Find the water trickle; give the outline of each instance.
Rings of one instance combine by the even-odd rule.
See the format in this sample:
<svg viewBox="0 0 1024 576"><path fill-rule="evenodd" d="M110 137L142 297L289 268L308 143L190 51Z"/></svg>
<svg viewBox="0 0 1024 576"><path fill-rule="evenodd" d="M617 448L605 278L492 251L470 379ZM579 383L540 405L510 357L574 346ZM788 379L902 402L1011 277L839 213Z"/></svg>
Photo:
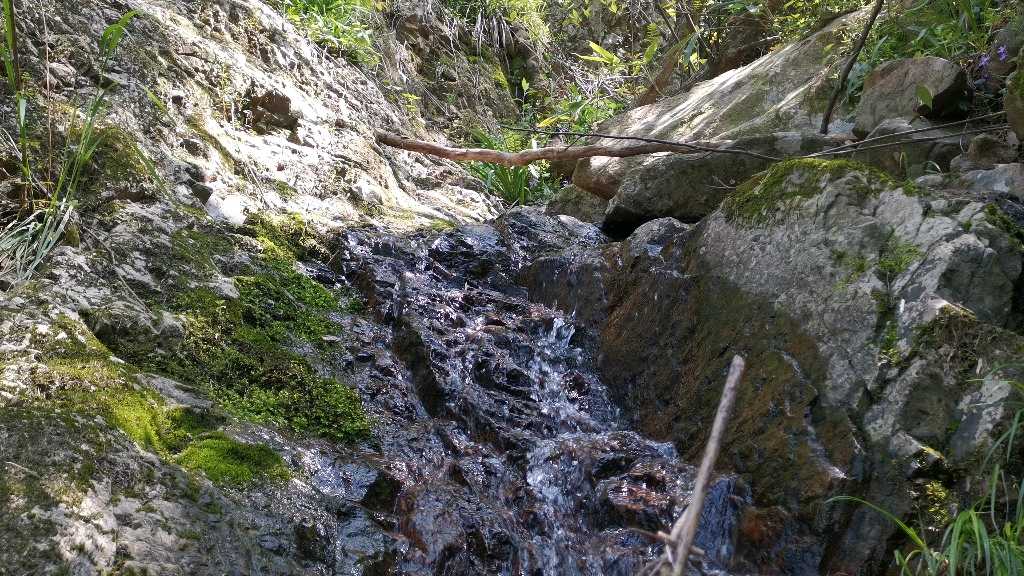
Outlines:
<svg viewBox="0 0 1024 576"><path fill-rule="evenodd" d="M391 240L383 250L379 241L348 242L352 260L341 265L349 281L362 290L378 321L358 345L375 348L377 362L361 367L355 376L366 406L379 421L379 442L374 459L393 498L372 501L380 525L392 538L393 567L401 573L602 576L633 575L662 548L644 532L666 531L688 502L694 469L680 460L673 445L643 438L622 421L596 368L601 342L569 316L530 302L525 291L512 280L524 262L544 252L565 231L527 211L515 211L493 228L475 224L420 242L426 250ZM697 543L709 549L707 568L720 568L730 563L739 510L747 495L729 478L722 478L710 493ZM352 486L353 466L319 458L314 479L323 486Z"/></svg>

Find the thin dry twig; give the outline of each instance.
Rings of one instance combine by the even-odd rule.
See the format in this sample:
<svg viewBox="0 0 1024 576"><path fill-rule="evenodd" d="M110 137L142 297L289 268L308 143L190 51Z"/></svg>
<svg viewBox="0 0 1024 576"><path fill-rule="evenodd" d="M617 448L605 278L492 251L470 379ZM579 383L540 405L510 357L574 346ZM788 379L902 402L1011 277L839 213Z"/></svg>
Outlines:
<svg viewBox="0 0 1024 576"><path fill-rule="evenodd" d="M927 132L955 127L998 117L1005 115L1004 111L998 112L958 121L924 127L896 133L866 138L862 140L857 140L807 156L808 157L813 157L817 155L829 155L835 153L839 153L848 148L858 148L868 143L890 139L906 135ZM1000 129L1007 128L1005 124L997 126ZM959 135L959 133L947 135L951 137Z"/></svg>
<svg viewBox="0 0 1024 576"><path fill-rule="evenodd" d="M667 545L663 557L666 561L659 566L662 576L682 576L690 556L696 534L697 527L715 466L738 393L739 387L745 368L745 363L739 355L735 355L732 361L729 373L698 474L689 505L674 525L670 537L675 543L675 547Z"/></svg>
<svg viewBox="0 0 1024 576"><path fill-rule="evenodd" d="M927 137L915 138L911 140L902 139L891 142L869 146L863 146L841 150L828 150L804 156L801 158L816 158L849 154L870 150L886 148L902 145L910 143L936 141L966 135L976 134L1004 130L1008 128L1008 124L995 125L959 132L955 134L947 134ZM907 131L876 138L879 140L909 135L919 131Z"/></svg>

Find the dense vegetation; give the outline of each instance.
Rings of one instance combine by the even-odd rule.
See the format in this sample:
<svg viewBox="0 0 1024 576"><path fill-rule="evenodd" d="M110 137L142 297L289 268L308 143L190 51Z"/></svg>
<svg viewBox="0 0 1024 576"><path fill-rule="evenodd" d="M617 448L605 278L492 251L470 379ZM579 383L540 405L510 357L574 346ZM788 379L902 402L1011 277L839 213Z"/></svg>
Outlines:
<svg viewBox="0 0 1024 576"><path fill-rule="evenodd" d="M494 124L463 127L448 136L469 145L515 151L548 144L551 135L521 130L591 131L596 123L634 103L663 68L674 68L673 90L681 91L814 31L839 16L872 4L866 0L600 0L591 3L578 0L446 0L430 3L428 8L451 27L473 30L477 45L452 48L498 55L505 77L504 84L518 102L519 112ZM989 61L1017 56L992 45L994 33L1003 26L1024 27L1018 3L995 0L940 0L904 3L885 11L875 26L842 94L845 102L856 102L867 74L879 64L894 58L933 55L956 61L970 71L979 91L974 103L959 103L978 113L998 110L1002 86L986 82ZM388 21L393 8L386 2L370 0L281 0L281 8L323 45L366 67L379 65L377 45L389 36ZM544 162L533 166L511 168L488 164L473 164L470 169L508 202L521 203L545 199L563 184ZM524 29L546 59L542 78L528 78L513 59L504 57L501 48L513 29ZM572 41L589 22L602 19L617 22L625 34L592 39L586 47ZM826 62L844 55L850 46L833 45L822 55ZM851 45L856 30L849 31Z"/></svg>

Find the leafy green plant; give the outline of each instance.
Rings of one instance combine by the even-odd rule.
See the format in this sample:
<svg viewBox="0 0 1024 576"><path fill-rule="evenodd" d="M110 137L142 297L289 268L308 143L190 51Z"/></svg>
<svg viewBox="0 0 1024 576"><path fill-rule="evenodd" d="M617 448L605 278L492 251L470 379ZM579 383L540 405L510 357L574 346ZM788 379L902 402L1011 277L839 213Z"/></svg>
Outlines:
<svg viewBox="0 0 1024 576"><path fill-rule="evenodd" d="M574 132L589 132L596 123L609 117L626 106L607 95L597 92L587 94L574 84L569 84L564 95L547 97L543 104L543 118L536 123L537 127L547 129L556 128L561 131Z"/></svg>
<svg viewBox="0 0 1024 576"><path fill-rule="evenodd" d="M550 178L544 170L545 163L536 163L526 166L507 166L486 162L470 162L467 169L475 176L483 180L489 189L507 202L513 204L525 204L536 195L541 194L553 185ZM471 130L472 134L479 144L490 149L518 152L526 147L510 145L517 138L507 138L503 134L497 139L479 130Z"/></svg>
<svg viewBox="0 0 1024 576"><path fill-rule="evenodd" d="M14 120L17 128L17 139L6 134L16 149L15 161L20 171L20 211L0 232L0 279L26 280L60 241L74 213L76 194L81 186L84 171L96 152L104 143L106 133L98 129L98 123L102 118L106 99L117 84L105 81L104 76L129 21L142 12L136 10L126 14L116 23L106 28L101 37L99 75L95 91L88 101L82 102L77 95L72 105L64 150L46 150L47 158L37 163L30 135L30 108L32 96L27 89L18 64L19 49L16 32L16 18L13 0L2 0L4 15L4 41L0 47L8 87L13 95L16 112ZM155 169L134 142L129 144L155 177ZM51 170L53 155L57 156L56 171ZM37 168L44 170L44 178L37 177Z"/></svg>
<svg viewBox="0 0 1024 576"><path fill-rule="evenodd" d="M473 26L478 34L501 32L511 23L517 23L523 26L535 41L547 36L547 27L544 22L545 2L541 0L443 0L444 6L460 18Z"/></svg>
<svg viewBox="0 0 1024 576"><path fill-rule="evenodd" d="M379 57L373 47L374 32L370 23L382 7L383 3L377 0L280 0L280 8L287 18L309 32L314 41L324 46L335 55L343 55L357 62L375 64Z"/></svg>

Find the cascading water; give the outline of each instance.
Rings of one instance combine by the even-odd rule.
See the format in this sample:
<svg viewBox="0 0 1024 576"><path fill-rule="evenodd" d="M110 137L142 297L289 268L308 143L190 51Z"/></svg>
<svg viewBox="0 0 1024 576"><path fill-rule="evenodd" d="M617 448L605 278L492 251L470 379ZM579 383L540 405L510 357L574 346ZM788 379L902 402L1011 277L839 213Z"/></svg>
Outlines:
<svg viewBox="0 0 1024 576"><path fill-rule="evenodd" d="M390 539L385 560L373 565L389 574L633 575L662 548L648 533L667 530L687 503L694 469L678 459L674 446L645 439L623 424L595 368L599 346L592 335L561 313L530 302L512 279L519 264L554 241L541 229L511 219L500 235L493 226L468 226L431 240L417 236L404 241L352 235L338 271L365 294L379 322L353 326L363 348L355 357L372 359L353 368L365 405L378 420L380 445L369 450L381 476L373 476L360 502ZM710 493L697 543L707 549L706 568L723 568L729 564L739 508L747 496L732 478L722 478ZM331 475L351 474L347 462L368 460L366 449L330 464L318 459L316 477L325 491L332 488Z"/></svg>

